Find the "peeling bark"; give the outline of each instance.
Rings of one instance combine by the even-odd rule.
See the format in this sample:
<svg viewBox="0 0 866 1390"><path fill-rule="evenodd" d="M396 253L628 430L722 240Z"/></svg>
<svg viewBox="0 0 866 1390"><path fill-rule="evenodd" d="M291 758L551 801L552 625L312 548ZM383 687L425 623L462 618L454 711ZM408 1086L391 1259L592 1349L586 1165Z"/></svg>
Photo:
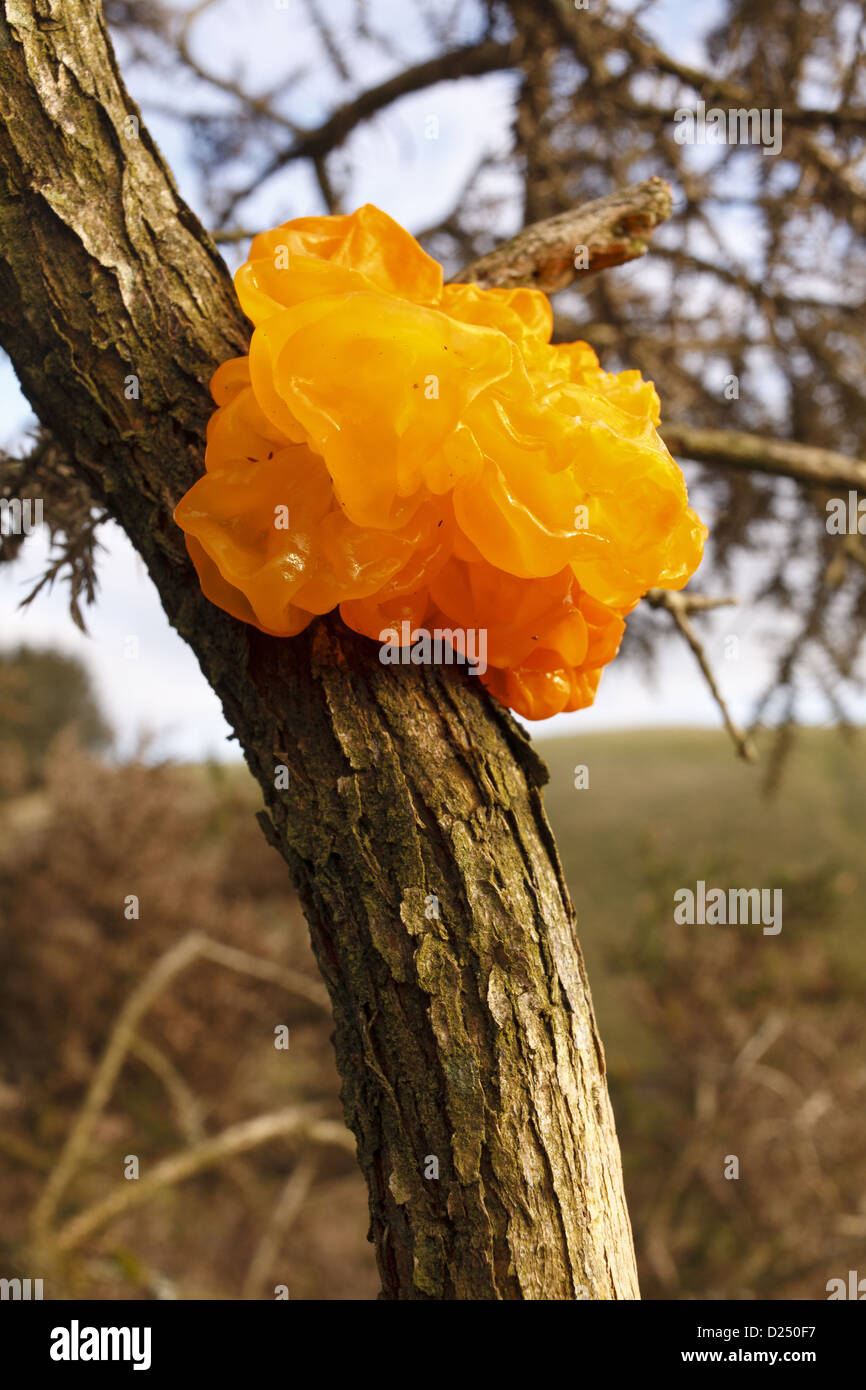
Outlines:
<svg viewBox="0 0 866 1390"><path fill-rule="evenodd" d="M97 499L123 527L146 563L170 620L193 649L264 791L264 831L287 862L307 915L316 956L332 1000L343 1103L370 1192L371 1222L385 1297L408 1299L636 1298L636 1272L603 1060L569 898L539 793L547 773L521 731L472 678L451 668L382 667L375 645L346 630L332 614L293 640L272 639L230 618L203 598L171 509L201 472L205 422L212 408L206 384L217 362L246 350L250 333L217 250L183 201L120 80L98 4L85 0L73 9L57 0L6 0L0 6L0 336L36 413L67 449ZM290 768L289 790L273 787L278 763ZM427 1156L439 1159L439 1179L424 1177Z"/></svg>
<svg viewBox="0 0 866 1390"><path fill-rule="evenodd" d="M655 177L532 224L517 236L464 268L453 278L455 282L476 283L485 288L496 286L504 288L531 287L550 293L565 288L576 279L641 257L647 252L652 231L671 216L672 200L671 188L662 178ZM587 266L575 265L575 253L582 248L587 254Z"/></svg>

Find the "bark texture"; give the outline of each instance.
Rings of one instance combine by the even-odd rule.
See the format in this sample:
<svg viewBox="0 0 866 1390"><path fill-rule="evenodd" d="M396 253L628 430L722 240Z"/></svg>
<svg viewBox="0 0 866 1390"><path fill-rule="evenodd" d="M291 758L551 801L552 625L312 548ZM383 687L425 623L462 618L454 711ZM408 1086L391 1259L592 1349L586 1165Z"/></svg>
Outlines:
<svg viewBox="0 0 866 1390"><path fill-rule="evenodd" d="M482 288L531 286L549 293L565 288L576 278L642 257L647 252L652 231L671 216L672 198L670 186L657 176L638 184L631 185L569 211L538 221L492 252L469 264L453 278L455 282L479 284ZM587 265L575 264L577 251L586 251Z"/></svg>
<svg viewBox="0 0 866 1390"><path fill-rule="evenodd" d="M219 361L247 350L249 332L219 254L179 195L118 75L100 9L92 0L0 0L0 334L30 402L144 558L170 620L194 650L263 789L265 831L286 860L305 908L318 961L331 996L344 1107L370 1191L371 1227L386 1298L611 1299L638 1297L633 1251L603 1060L570 903L539 792L547 773L520 730L471 678L450 668L382 667L376 648L328 616L295 640L273 640L231 618L204 600L171 510L201 471L210 374ZM289 790L275 790L275 764L290 767ZM439 1179L424 1177L430 1156L439 1159Z"/></svg>

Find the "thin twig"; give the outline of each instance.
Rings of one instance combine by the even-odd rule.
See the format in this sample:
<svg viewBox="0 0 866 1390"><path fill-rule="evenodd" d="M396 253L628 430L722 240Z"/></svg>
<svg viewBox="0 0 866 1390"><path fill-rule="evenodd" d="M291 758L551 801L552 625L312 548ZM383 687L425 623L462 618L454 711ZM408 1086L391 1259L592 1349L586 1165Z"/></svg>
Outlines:
<svg viewBox="0 0 866 1390"><path fill-rule="evenodd" d="M189 1144L200 1143L205 1136L202 1109L198 1100L181 1074L171 1061L160 1049L143 1037L134 1036L130 1044L130 1052L144 1063L162 1083L172 1103L181 1133Z"/></svg>
<svg viewBox="0 0 866 1390"><path fill-rule="evenodd" d="M302 1156L285 1183L254 1252L246 1273L241 1295L244 1300L254 1299L273 1266L283 1238L300 1211L316 1176L317 1166L309 1156Z"/></svg>
<svg viewBox="0 0 866 1390"><path fill-rule="evenodd" d="M210 235L216 244L236 244L246 240L252 240L257 234L257 229L239 227L241 228L220 228L212 231Z"/></svg>
<svg viewBox="0 0 866 1390"><path fill-rule="evenodd" d="M64 1254L69 1252L111 1221L148 1201L158 1190L178 1183L233 1156L259 1146L275 1138L290 1135L303 1138L305 1143L336 1146L354 1155L356 1146L352 1135L342 1124L322 1118L319 1106L297 1106L256 1117L229 1127L221 1133L157 1164L147 1176L137 1181L123 1181L105 1198L80 1213L61 1227L49 1246L50 1253Z"/></svg>
<svg viewBox="0 0 866 1390"><path fill-rule="evenodd" d="M42 1150L23 1137L4 1131L0 1131L0 1153L28 1167L34 1168L40 1171L50 1171L52 1160L52 1156Z"/></svg>
<svg viewBox="0 0 866 1390"><path fill-rule="evenodd" d="M327 993L324 987L300 974L209 939L201 933L191 932L160 958L129 997L121 1010L101 1059L92 1078L81 1109L58 1160L33 1211L32 1224L35 1239L44 1238L63 1194L82 1161L95 1123L107 1103L143 1015L174 977L196 959L206 958L233 970L278 984L327 1009Z"/></svg>
<svg viewBox="0 0 866 1390"><path fill-rule="evenodd" d="M680 611L686 614L710 610L726 606L736 606L739 602L739 598L733 595L714 596L697 593L693 594L683 593L677 593L676 597ZM646 596L651 605L655 607L669 607L665 600L675 596L668 591L660 589L651 589Z"/></svg>
<svg viewBox="0 0 866 1390"><path fill-rule="evenodd" d="M678 592L651 589L645 597L652 608L664 609L670 613L675 624L689 645L696 658L738 753L746 761L754 761L756 757L754 746L748 736L733 719L712 671L702 643L689 619L690 612L738 602L735 598L708 599L698 595L687 596Z"/></svg>
<svg viewBox="0 0 866 1390"><path fill-rule="evenodd" d="M360 122L374 116L405 96L424 90L436 83L464 77L478 76L512 67L520 50L520 40L514 39L502 42L487 39L480 42L444 52L402 71L335 108L319 127L298 131L292 142L273 156L248 183L229 194L222 208L222 218L230 217L238 205L286 166L299 160L325 159L331 152L340 147Z"/></svg>
<svg viewBox="0 0 866 1390"><path fill-rule="evenodd" d="M126 1001L115 1024L104 1053L95 1071L80 1111L58 1160L33 1211L32 1224L35 1239L38 1243L46 1234L62 1196L83 1158L94 1126L109 1098L141 1017L170 981L200 954L203 937L191 932L160 958Z"/></svg>
<svg viewBox="0 0 866 1390"><path fill-rule="evenodd" d="M330 1005L326 987L320 982L309 977L301 972L280 966L266 959L203 936L200 939L200 953L204 958L240 973L279 985L287 991L305 999L330 1016Z"/></svg>

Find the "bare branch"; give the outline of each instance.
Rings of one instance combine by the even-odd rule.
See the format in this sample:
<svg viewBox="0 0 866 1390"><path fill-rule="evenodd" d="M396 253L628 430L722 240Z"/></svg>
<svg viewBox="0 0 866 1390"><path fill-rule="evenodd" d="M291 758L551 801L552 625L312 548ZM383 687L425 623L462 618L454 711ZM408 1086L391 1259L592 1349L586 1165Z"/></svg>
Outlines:
<svg viewBox="0 0 866 1390"><path fill-rule="evenodd" d="M805 483L866 490L866 462L835 451L738 431L695 427L677 424L663 424L660 431L670 450L699 462L746 470L755 470L793 478Z"/></svg>
<svg viewBox="0 0 866 1390"><path fill-rule="evenodd" d="M336 38L329 24L315 0L302 0L309 19L316 31L323 48L333 68L342 81L349 82L351 77L344 55Z"/></svg>
<svg viewBox="0 0 866 1390"><path fill-rule="evenodd" d="M273 106L272 97L268 95L257 96L243 90L237 82L226 79L204 68L193 55L190 47L191 31L197 20L214 4L216 0L200 0L184 17L176 39L178 56L198 79L235 98L250 112L287 129L293 134L297 133L298 127ZM303 68L282 76L279 90L283 93L292 84L305 75Z"/></svg>
<svg viewBox="0 0 866 1390"><path fill-rule="evenodd" d="M330 1007L326 988L321 982L302 973L278 965L266 959L224 944L204 936L200 941L200 952L201 956L225 967L280 986L289 992L305 999L329 1015Z"/></svg>
<svg viewBox="0 0 866 1390"><path fill-rule="evenodd" d="M70 616L81 631L86 630L80 601L93 604L96 592L96 552L103 547L95 534L108 517L75 469L75 462L48 431L39 426L34 433L34 443L29 453L22 457L13 457L0 449L0 496L9 500L35 498L42 502L51 548L58 552L49 559L46 570L18 606L27 607L46 586L50 589L58 578L68 580ZM13 562L17 557L24 539L22 535L3 535L0 545L0 563Z"/></svg>
<svg viewBox="0 0 866 1390"><path fill-rule="evenodd" d="M476 283L482 288L531 286L550 293L568 286L575 278L630 261L646 254L651 232L671 215L671 188L662 178L654 177L527 227L512 239L464 268L452 278L452 283ZM576 249L586 247L589 265L585 268L575 267Z"/></svg>
<svg viewBox="0 0 866 1390"><path fill-rule="evenodd" d="M241 1295L242 1299L253 1299L267 1277L274 1263L283 1237L296 1218L312 1186L317 1170L316 1162L308 1155L303 1155L286 1181L248 1266Z"/></svg>
<svg viewBox="0 0 866 1390"><path fill-rule="evenodd" d="M57 1162L34 1209L31 1223L37 1240L45 1236L62 1196L83 1160L92 1131L110 1096L127 1054L134 1043L136 1030L143 1015L172 979L195 960L204 957L234 970L276 983L327 1009L327 996L324 986L272 963L213 941L198 932L191 932L160 957L126 1001L117 1019L102 1057L93 1075L80 1112Z"/></svg>
<svg viewBox="0 0 866 1390"><path fill-rule="evenodd" d="M236 244L246 240L251 240L260 229L254 228L227 228L216 229L210 233L214 241L218 244Z"/></svg>
<svg viewBox="0 0 866 1390"><path fill-rule="evenodd" d="M32 1228L38 1242L47 1232L62 1196L83 1158L94 1126L108 1100L142 1015L172 979L200 954L202 937L191 932L160 958L126 1001L112 1031L107 1047L93 1075L81 1110L32 1214Z"/></svg>
<svg viewBox="0 0 866 1390"><path fill-rule="evenodd" d="M623 25L602 23L608 35L608 44L613 37L628 51L645 72L654 69L674 77L697 92L710 103L714 97L734 107L749 107L754 105L754 94L741 84L722 78L717 74L676 60L664 52L640 32L629 17ZM787 103L784 110L785 121L807 129L829 127L835 130L850 128L861 134L866 128L866 108L821 108L799 107ZM583 16L577 18L583 23Z"/></svg>
<svg viewBox="0 0 866 1390"><path fill-rule="evenodd" d="M162 1083L172 1104L181 1133L189 1144L196 1144L205 1137L202 1110L198 1100L173 1062L159 1048L143 1037L133 1037L130 1046L130 1052L144 1063Z"/></svg>
<svg viewBox="0 0 866 1390"><path fill-rule="evenodd" d="M747 735L733 719L710 666L702 643L689 619L690 612L736 602L733 598L710 599L697 595L689 596L676 592L653 589L646 594L646 600L652 608L668 610L676 626L687 642L696 658L738 753L745 761L754 761L756 756L753 744Z"/></svg>
<svg viewBox="0 0 866 1390"><path fill-rule="evenodd" d="M231 1157L257 1147L276 1138L290 1135L303 1138L305 1143L335 1146L355 1155L355 1141L343 1124L322 1118L318 1106L296 1106L254 1118L231 1126L218 1135L157 1164L149 1174L134 1183L122 1182L106 1197L66 1223L49 1244L49 1253L67 1253L108 1223L148 1201L160 1189L180 1182Z"/></svg>
<svg viewBox="0 0 866 1390"><path fill-rule="evenodd" d="M446 52L402 71L335 109L327 120L318 127L299 132L295 140L281 151L244 187L232 193L223 209L224 219L247 197L288 164L302 159L321 160L340 146L356 126L401 98L439 82L506 69L513 65L519 50L519 42L515 40L505 43L486 40L481 43Z"/></svg>
<svg viewBox="0 0 866 1390"><path fill-rule="evenodd" d="M693 594L685 593L677 593L677 608L686 615L696 612L703 612L726 606L737 605L740 601L738 597L733 595L714 596L697 593ZM654 607L669 607L666 603L662 601L665 595L669 595L669 591L658 589L651 589L646 596Z"/></svg>
<svg viewBox="0 0 866 1390"><path fill-rule="evenodd" d="M40 1171L50 1171L51 1163L51 1156L23 1137L10 1132L0 1130L0 1153L16 1162Z"/></svg>

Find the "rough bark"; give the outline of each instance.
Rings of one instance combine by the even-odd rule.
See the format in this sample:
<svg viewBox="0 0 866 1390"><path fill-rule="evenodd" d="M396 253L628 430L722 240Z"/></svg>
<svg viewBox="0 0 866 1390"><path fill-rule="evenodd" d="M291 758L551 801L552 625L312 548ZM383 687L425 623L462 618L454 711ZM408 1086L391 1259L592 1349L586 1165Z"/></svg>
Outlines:
<svg viewBox="0 0 866 1390"><path fill-rule="evenodd" d="M567 286L576 278L639 258L647 253L651 232L671 215L672 197L670 186L661 178L653 177L641 183L629 186L583 205L578 209L558 214L535 224L491 253L470 264L453 277L456 282L476 282L483 288L530 286L551 293ZM575 267L575 254L579 247L586 249L588 264L584 267Z"/></svg>
<svg viewBox="0 0 866 1390"><path fill-rule="evenodd" d="M546 772L516 724L471 679L450 669L381 666L376 648L329 616L292 641L271 639L229 617L204 599L170 513L201 470L209 375L220 360L246 350L249 332L215 247L181 200L159 156L120 81L98 4L8 0L0 4L0 334L31 404L143 556L170 620L194 650L265 793L264 829L286 860L307 914L315 953L332 998L343 1102L370 1191L371 1226L386 1298L633 1298L639 1296L616 1137L574 917L539 794ZM291 769L289 790L274 790L274 768L283 762ZM439 1158L439 1180L423 1176L429 1155ZM133 374L140 382L140 399L129 399L124 385Z"/></svg>

